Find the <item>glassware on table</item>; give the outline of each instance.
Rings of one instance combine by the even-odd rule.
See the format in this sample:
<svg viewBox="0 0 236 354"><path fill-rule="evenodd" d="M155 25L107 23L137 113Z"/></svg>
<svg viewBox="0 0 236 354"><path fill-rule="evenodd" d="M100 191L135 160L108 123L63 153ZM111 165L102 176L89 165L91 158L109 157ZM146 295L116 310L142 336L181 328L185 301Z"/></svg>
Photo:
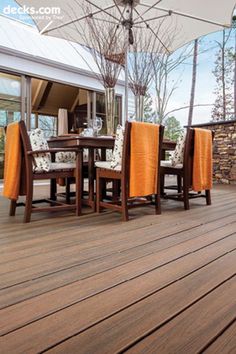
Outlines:
<svg viewBox="0 0 236 354"><path fill-rule="evenodd" d="M93 125L94 135L97 136L99 132L102 128L103 122L101 117L95 117L95 119L93 121Z"/></svg>

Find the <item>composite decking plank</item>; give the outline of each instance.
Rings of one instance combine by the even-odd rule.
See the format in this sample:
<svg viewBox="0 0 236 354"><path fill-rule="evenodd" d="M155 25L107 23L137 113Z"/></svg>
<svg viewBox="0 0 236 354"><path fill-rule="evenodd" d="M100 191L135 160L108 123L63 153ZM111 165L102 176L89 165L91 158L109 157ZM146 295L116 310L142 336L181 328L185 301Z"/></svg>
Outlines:
<svg viewBox="0 0 236 354"><path fill-rule="evenodd" d="M142 258L137 261L131 262L127 265L121 266L111 270L57 289L14 305L0 311L0 335L4 334L42 317L77 303L90 297L133 279L138 278L142 279L142 275L154 272L161 267L163 268L167 264L183 257L187 257L189 254L193 255L194 251L196 256L208 263L234 249L236 249L236 243L235 234L227 239L227 245L225 245L226 239L219 241L206 247L206 242L201 236L202 240L198 239L191 243L187 242L185 246L181 245L182 249L178 247L174 247L159 255L157 254ZM200 256L203 251L205 256ZM197 252L200 247L200 253Z"/></svg>
<svg viewBox="0 0 236 354"><path fill-rule="evenodd" d="M190 211L184 211L182 203L163 200L162 205L162 215L155 216L153 207L142 208L131 211L131 220L127 223L120 222L120 214L113 212L106 212L99 215L89 213L89 209L84 209L87 214L76 218L73 213L34 214L30 224L23 224L23 208L18 208L16 217L7 217L9 202L0 198L0 272L0 286L3 279L7 288L0 290L0 301L3 319L0 312L0 317L2 333L12 331L0 339L15 339L9 352L26 353L28 347L30 353L36 352L41 340L43 349L53 346L60 352L64 345L73 345L73 340L85 340L89 333L94 335L90 341L96 339L98 332L102 343L98 347L104 354L107 346L103 330L110 323L111 347L123 349L156 330L156 322L151 329L149 320L158 309L152 301L145 307L146 301L163 293L166 298L166 304L162 309L162 314L168 312L171 297L176 288L182 297L177 305L183 303L182 312L187 311L186 306L196 306L187 303L189 290L192 297L191 283L182 282L206 271L206 278L198 293L203 290L202 296L210 296L205 292L215 283L217 287L226 280L226 275L231 273L231 265L228 267L229 256L233 254L235 235L234 225L236 212L235 208L236 186L217 186L212 193L212 207L206 207L203 199L192 200ZM137 333L137 320L133 325L129 318L132 310L145 308L145 312L138 315L142 316L142 323L148 325ZM227 322L213 336L209 335L202 348L206 345L213 345L212 341L221 336L231 322ZM207 278L209 265L216 269L212 280ZM168 319L165 325L161 322L160 329L182 314L178 312ZM123 347L119 343L121 334L126 325ZM217 265L220 259L224 260L220 272ZM79 348L79 354L88 347L86 343L84 348ZM73 353L78 351L74 346ZM171 292L165 292L169 287Z"/></svg>
<svg viewBox="0 0 236 354"><path fill-rule="evenodd" d="M187 309L212 291L224 281L228 279L227 277L234 273L233 266L236 255L236 251L233 255L228 255L180 280L158 292L105 320L56 346L49 353L71 353L76 352L76 348L80 348L80 353L115 353L123 351L131 346L142 338L153 332L156 328L160 328ZM227 272L222 277L222 265L230 266L232 274ZM182 351L175 350L173 345L173 349L166 352L170 353L182 353ZM166 353L158 348L151 353Z"/></svg>
<svg viewBox="0 0 236 354"><path fill-rule="evenodd" d="M52 252L46 255L42 254L13 262L9 262L6 266L0 266L0 273L1 281L0 288L2 289L12 285L39 277L74 265L79 263L81 264L93 259L103 257L113 253L119 252L149 243L153 246L153 241L159 240L157 247L169 247L177 242L182 242L195 236L195 230L188 231L191 228L189 223L181 226L175 225L172 229L171 227L167 228L165 227L161 230L149 227L145 230L145 239L143 236L143 230L137 231L126 240L126 234L118 240L111 235L108 242L102 243L102 240L98 240L91 244L90 242L79 247L71 247L68 251L68 249ZM222 231L226 228L228 233L235 230L235 226L232 224L228 224ZM183 229L187 232L182 232L181 239L179 234ZM57 262L59 258L61 262ZM198 226L193 223L192 225Z"/></svg>
<svg viewBox="0 0 236 354"><path fill-rule="evenodd" d="M209 346L208 348L202 351L202 353L209 354L224 354L222 353L232 354L236 353L236 319L235 319L232 324L225 329Z"/></svg>
<svg viewBox="0 0 236 354"><path fill-rule="evenodd" d="M134 304L148 298L163 292L163 299L167 301L166 291L170 295L176 294L175 286L179 284L182 301L185 301L184 295L186 291L193 296L194 302L196 299L196 293L193 284L197 284L197 289L204 293L230 277L235 273L235 269L236 251L226 255L205 266L201 259L201 256L207 258L207 254L202 251L200 252L171 263L162 268L144 275L139 279L135 279L90 298L32 323L1 337L0 344L4 351L13 353L16 352L38 352L56 344L61 341L84 330ZM189 281L189 277L194 278L192 287L183 286L182 281L186 286ZM30 337L30 341L25 341L26 337ZM201 267L198 271L196 267Z"/></svg>
<svg viewBox="0 0 236 354"><path fill-rule="evenodd" d="M90 242L90 241L81 242L79 235L76 234L77 231L69 232L72 237L74 232L75 232L77 239L78 244L81 248L85 249L89 247L94 247L99 246L101 242L108 243L114 241L113 234L109 233L105 237L97 231L97 237L94 241ZM198 224L197 217L187 223L186 222L174 224L172 227L172 230L180 231L185 228L187 229L196 226L204 222L204 216L202 220ZM225 214L220 210L218 215L216 210L212 211L212 220L210 214L211 213L207 213L205 223L211 222L221 217L222 218L232 214L230 213L231 209L226 209ZM153 238L153 229L154 229L153 225L149 225L144 229L135 230L135 234L140 235L144 230L145 234L145 240L148 236L148 232L150 232ZM123 241L127 239L127 237L129 242L131 234L132 236L132 231L127 231L117 235L115 242L116 241ZM166 225L162 225L158 230L159 235L164 229L164 233L162 236L168 235L171 231L171 226L170 224L168 230L166 230ZM14 262L11 262L8 268L4 267L4 271L11 271L14 267ZM18 265L16 261L16 268L19 268L20 264L20 260ZM63 250L61 247L58 251L59 252ZM102 239L98 239L100 235ZM234 213L234 208L231 212ZM26 264L23 264L24 269ZM0 273L2 273L1 268L0 269ZM38 250L42 252L40 248ZM26 248L26 245L23 247ZM50 253L49 256L50 258ZM18 259L19 261L19 256ZM40 261L41 263L41 258Z"/></svg>
<svg viewBox="0 0 236 354"><path fill-rule="evenodd" d="M168 262L209 244L217 241L231 234L234 229L234 224L230 224L234 221L234 216L227 218L221 219L214 223L199 226L193 230L180 233L177 236L173 235L171 240L167 243L165 238L149 244L136 247L127 251L117 253L103 259L94 260L76 267L68 269L67 271L63 270L56 273L23 283L0 291L0 308L14 304L14 302L21 301L30 297L35 296L54 289L74 282L75 281L84 279L120 266L128 267L137 259L142 258L141 262L152 257L153 254L158 252L160 263L165 261Z"/></svg>
<svg viewBox="0 0 236 354"><path fill-rule="evenodd" d="M236 299L235 295L236 291L236 277L233 277L224 284L185 311L180 314L161 328L148 336L128 350L127 353L146 353L169 353L173 352L190 354L199 352L204 345L209 341L209 339L214 337L230 322L235 318L236 310Z"/></svg>
<svg viewBox="0 0 236 354"><path fill-rule="evenodd" d="M192 231L196 239L192 239L192 237L188 240L183 237L184 233L179 234L180 237L178 242L167 247L159 247L161 246L160 242L153 242L153 244L149 244L131 249L127 251L117 253L101 259L92 261L82 265L64 270L26 282L0 291L0 308L2 308L27 299L69 284L101 273L123 265L128 268L133 261L142 258L148 259L151 254L158 252L159 261L168 262L209 244L222 239L225 235L222 230L218 230L218 234L214 234L219 227L232 222L232 217L219 220L214 224L203 225ZM213 234L206 235L203 233L207 233L214 230ZM172 256L172 252L174 252L174 257ZM182 244L186 242L186 246Z"/></svg>
<svg viewBox="0 0 236 354"><path fill-rule="evenodd" d="M59 249L73 245L79 245L93 241L96 241L100 235L104 239L109 238L112 233L113 229L112 227L107 230L101 229L103 230L96 229L96 234L90 230L80 232L76 226L76 229L68 227L66 231L70 233L70 237L65 237L65 231L58 234L53 230L50 231L50 237L45 238L44 234L40 235L41 237L34 238L30 240L18 242L13 244L1 245L2 256L0 260L0 265L5 262L17 260L44 252L48 252L51 250ZM136 227L129 230L123 229L120 226L117 235L118 239L120 234L122 235L126 235L128 236L135 231L143 229L144 232L150 228L154 228L154 224L148 225L140 225L136 221ZM177 225L184 225L184 220L177 218L177 219L172 218L168 223L169 227ZM194 225L190 223L196 221L196 225L201 224L204 219L200 221L195 214L194 220L189 221L189 226ZM223 217L233 215L236 209L236 205L233 205L230 212L221 216ZM214 209L213 219L210 218L207 222L212 222L216 220L217 215L217 209ZM160 231L164 228L166 228L166 222L157 225ZM220 216L222 211L220 208L219 214ZM40 229L40 234L43 232Z"/></svg>
<svg viewBox="0 0 236 354"><path fill-rule="evenodd" d="M11 229L11 223L7 222L7 228L8 232L2 232L0 236L0 244L10 244L14 248L18 246L18 243L24 247L23 241L36 242L38 241L42 243L44 238L48 241L57 239L63 238L65 231L76 232L81 235L81 239L87 235L87 239L91 237L90 233L95 227L98 231L103 229L105 235L109 230L104 230L103 227L104 223L109 222L109 229L118 231L116 226L120 225L118 229L122 232L123 231L138 229L149 224L157 224L159 225L165 223L168 219L168 222L172 222L172 220L177 220L179 224L184 222L184 218L181 217L181 215L196 219L205 215L203 208L192 209L185 211L180 207L180 215L178 215L178 209L173 213L167 215L163 213L161 218L157 216L148 214L143 217L141 216L147 208L143 208L138 219L129 221L128 225L121 222L118 219L114 224L113 219L116 214L111 212L98 215L88 215L80 217L63 216L63 217L54 217L49 218L28 224L17 223L14 230ZM227 209L227 202L220 197L219 204L215 202L214 210L217 211L218 209L222 210ZM230 210L231 205L234 206L234 198L231 193L230 197L230 201L228 205L228 210ZM33 240L31 232L37 229L39 233L35 234ZM55 234L51 235L52 231L51 227L53 225ZM210 213L212 208L209 208L208 213ZM12 217L8 220L11 221Z"/></svg>

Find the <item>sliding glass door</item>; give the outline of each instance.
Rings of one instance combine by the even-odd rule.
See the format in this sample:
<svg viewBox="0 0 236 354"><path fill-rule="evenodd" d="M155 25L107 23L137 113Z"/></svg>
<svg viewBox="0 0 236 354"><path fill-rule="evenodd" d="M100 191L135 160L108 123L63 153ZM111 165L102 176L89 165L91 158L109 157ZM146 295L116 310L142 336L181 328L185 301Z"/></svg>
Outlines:
<svg viewBox="0 0 236 354"><path fill-rule="evenodd" d="M21 76L14 75L0 72L0 179L4 178L3 177L4 151L4 142L5 138L4 129L9 123L20 120L22 115L22 83L21 85L22 80Z"/></svg>

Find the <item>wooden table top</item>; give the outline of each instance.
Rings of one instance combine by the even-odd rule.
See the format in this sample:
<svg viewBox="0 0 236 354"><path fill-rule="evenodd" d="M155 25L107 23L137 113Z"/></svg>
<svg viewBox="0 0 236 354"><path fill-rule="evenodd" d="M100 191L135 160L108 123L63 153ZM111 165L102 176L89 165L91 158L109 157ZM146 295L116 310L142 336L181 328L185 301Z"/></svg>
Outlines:
<svg viewBox="0 0 236 354"><path fill-rule="evenodd" d="M76 146L83 148L113 148L115 139L114 137L104 135L95 137L89 136L84 136L73 134L69 134L67 135L50 138L48 141L50 147L58 147L58 145L61 147L78 147ZM163 150L174 150L176 144L175 142L170 140L165 139L163 140L163 144L162 146Z"/></svg>
<svg viewBox="0 0 236 354"><path fill-rule="evenodd" d="M53 148L59 145L62 147L75 147L77 146L83 148L113 148L115 139L111 136L104 136L106 135L94 137L90 136L82 136L73 134L73 135L68 134L68 135L48 139L49 146Z"/></svg>

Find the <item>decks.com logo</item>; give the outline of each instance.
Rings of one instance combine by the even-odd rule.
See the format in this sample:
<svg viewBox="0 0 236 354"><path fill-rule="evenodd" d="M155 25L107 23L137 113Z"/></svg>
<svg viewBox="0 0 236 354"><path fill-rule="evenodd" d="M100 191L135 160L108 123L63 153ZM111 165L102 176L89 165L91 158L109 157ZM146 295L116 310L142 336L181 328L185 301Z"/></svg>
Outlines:
<svg viewBox="0 0 236 354"><path fill-rule="evenodd" d="M15 15L21 17L25 17L23 16L29 15L33 18L42 19L46 19L61 18L61 8L59 7L42 7L36 8L32 6L27 6L25 5L21 7L11 6L9 5L3 8L3 13L6 15Z"/></svg>

